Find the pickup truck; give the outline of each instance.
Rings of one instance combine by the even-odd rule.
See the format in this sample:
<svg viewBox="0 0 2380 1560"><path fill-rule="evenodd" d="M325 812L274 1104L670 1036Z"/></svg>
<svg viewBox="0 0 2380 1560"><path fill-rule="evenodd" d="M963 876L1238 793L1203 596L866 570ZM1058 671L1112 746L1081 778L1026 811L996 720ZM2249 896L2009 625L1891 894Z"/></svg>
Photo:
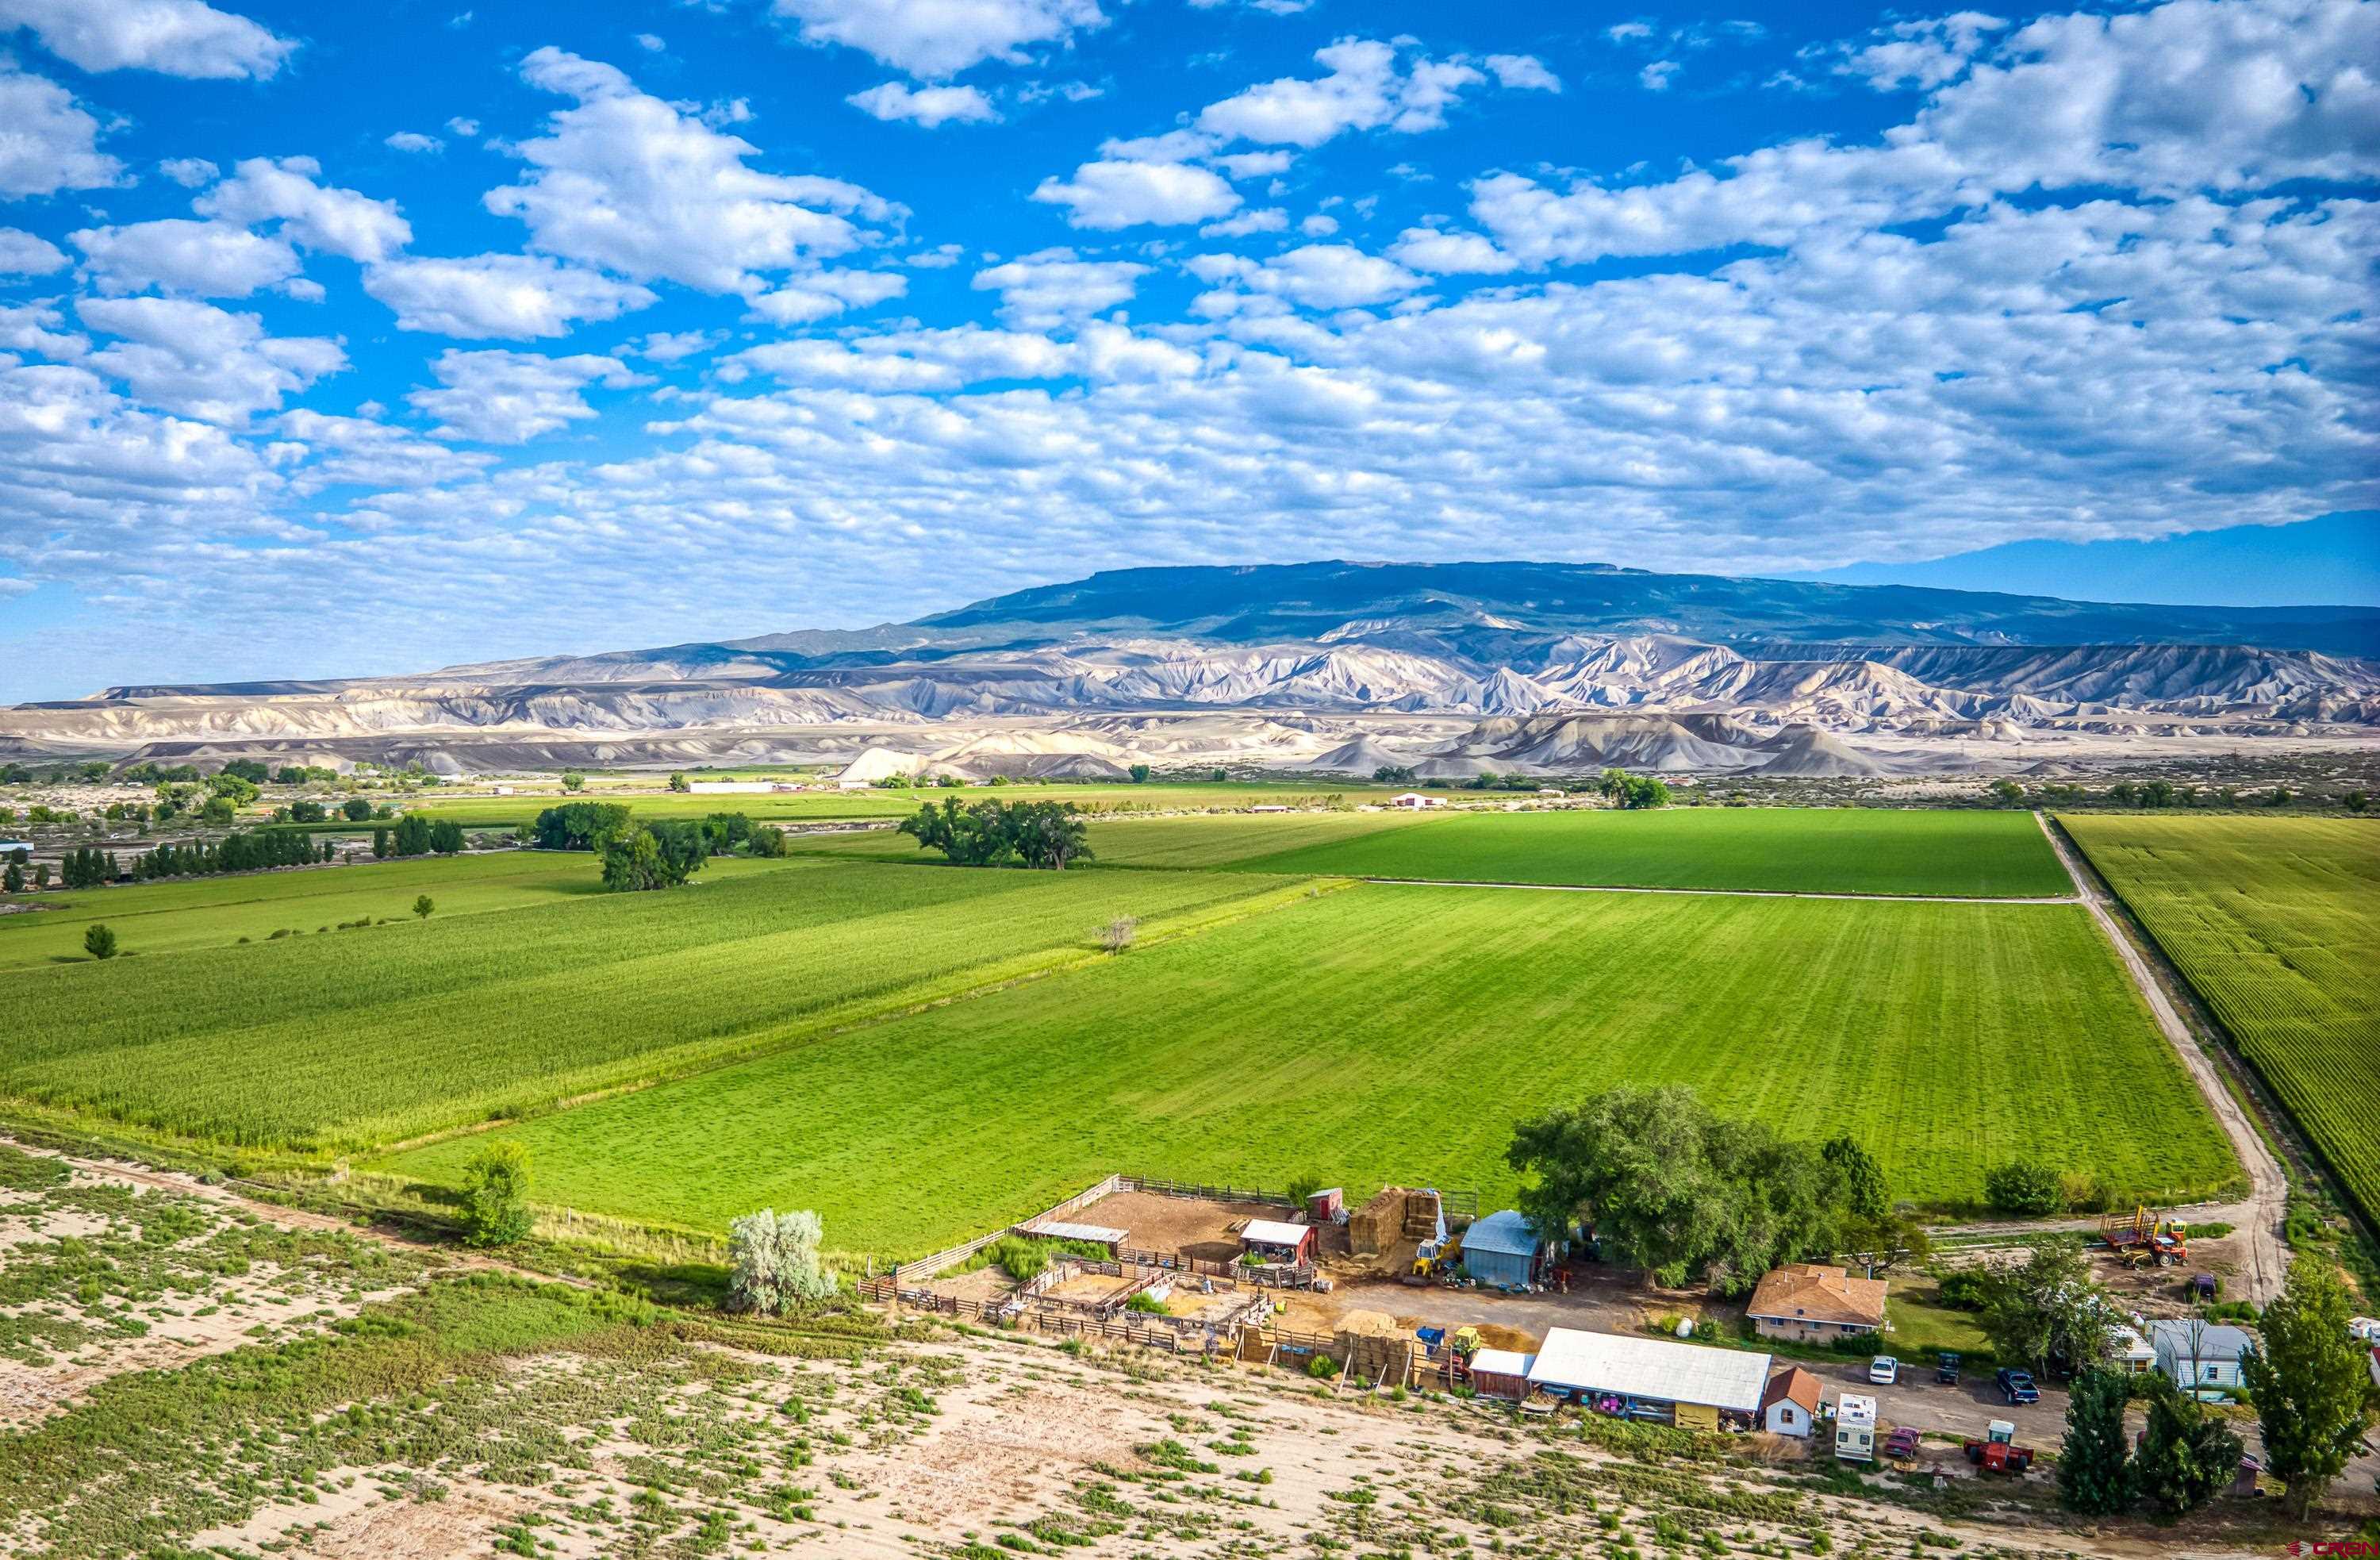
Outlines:
<svg viewBox="0 0 2380 1560"><path fill-rule="evenodd" d="M2032 1404L2039 1401L2040 1394L2030 1374L2026 1371L2003 1368L1997 1373L1996 1383L2005 1401L2010 1404Z"/></svg>

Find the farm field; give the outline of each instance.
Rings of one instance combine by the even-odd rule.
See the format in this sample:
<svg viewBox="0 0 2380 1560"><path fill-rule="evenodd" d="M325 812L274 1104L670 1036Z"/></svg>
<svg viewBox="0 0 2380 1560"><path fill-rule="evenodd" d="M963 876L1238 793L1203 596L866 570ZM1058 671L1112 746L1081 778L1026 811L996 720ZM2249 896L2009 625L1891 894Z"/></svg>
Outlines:
<svg viewBox="0 0 2380 1560"><path fill-rule="evenodd" d="M557 791L501 797L419 797L407 808L471 827L528 824L541 810L576 799L616 803L643 819L700 818L715 812L743 812L754 820L784 823L904 818L916 810L922 800L955 797L966 802L996 798L1007 801L1055 800L1073 803L1086 810L1209 808L1234 811L1267 803L1290 805L1335 794L1354 799L1387 797L1388 789L1363 783L1330 785L1248 782L1023 785L997 787L927 788L717 795L628 792L593 786L577 798Z"/></svg>
<svg viewBox="0 0 2380 1560"><path fill-rule="evenodd" d="M1088 866L1192 870L1233 865L1311 845L1340 842L1417 823L1411 814L1350 811L1255 815L1244 813L1190 815L1148 819L1094 820L1087 830L1095 854ZM839 857L939 862L940 854L920 849L914 839L891 829L796 838L795 851Z"/></svg>
<svg viewBox="0 0 2380 1560"><path fill-rule="evenodd" d="M1406 828L1367 832L1242 857L1236 864L1256 871L1505 883L1856 894L1981 896L2069 896L2073 888L2031 815L2013 811L1692 808L1642 811L1477 812L1427 817Z"/></svg>
<svg viewBox="0 0 2380 1560"><path fill-rule="evenodd" d="M83 932L91 921L103 921L117 932L124 951L142 956L236 944L243 936L261 943L283 928L304 933L365 917L410 920L415 897L431 895L439 919L600 896L599 869L592 855L506 850L486 855L395 859L347 866L298 869L41 893L30 898L58 908L0 916L0 969L83 959ZM721 857L706 864L702 878L716 882L773 869L777 863Z"/></svg>
<svg viewBox="0 0 2380 1560"><path fill-rule="evenodd" d="M2334 1165L2368 1217L2380 1218L2380 827L2339 819L2061 815L2058 820L2163 947Z"/></svg>
<svg viewBox="0 0 2380 1560"><path fill-rule="evenodd" d="M1224 874L941 872L808 860L757 864L665 894L571 896L566 902L158 957L30 969L12 977L11 1024L0 1042L0 1092L171 1132L241 1145L341 1149L376 1145L782 1042L847 1021L1094 955L1096 932L1118 914L1143 918L1143 936L1304 885ZM552 857L591 881L592 857Z"/></svg>
<svg viewBox="0 0 2380 1560"><path fill-rule="evenodd" d="M2118 1188L2180 1201L2238 1178L2229 1148L2081 908L1601 896L1361 884L1054 977L499 1130L528 1147L540 1200L711 1230L760 1205L816 1207L835 1247L910 1257L1044 1205L1112 1170L1276 1185L1308 1168L1360 1195L1390 1179L1476 1188L1493 1204L1514 1189L1502 1156L1514 1118L1621 1080L1689 1083L1719 1109L1760 1116L1796 1135L1853 1132L1879 1154L1899 1193L1936 1205L1973 1201L1985 1166L2020 1152L2104 1176ZM452 1182L478 1140L426 1145L384 1167ZM1086 874L1117 884L1157 874Z"/></svg>

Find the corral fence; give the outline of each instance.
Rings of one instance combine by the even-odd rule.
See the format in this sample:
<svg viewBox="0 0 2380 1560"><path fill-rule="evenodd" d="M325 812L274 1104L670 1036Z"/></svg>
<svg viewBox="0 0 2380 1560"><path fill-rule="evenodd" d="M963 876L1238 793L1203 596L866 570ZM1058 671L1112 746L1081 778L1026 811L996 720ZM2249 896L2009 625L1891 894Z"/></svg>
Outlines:
<svg viewBox="0 0 2380 1560"><path fill-rule="evenodd" d="M1260 1204L1303 1210L1304 1203L1285 1191L1253 1189L1127 1175L1116 1176L1116 1189L1189 1199ZM1481 1200L1476 1190L1436 1188L1450 1229L1463 1229L1477 1220Z"/></svg>
<svg viewBox="0 0 2380 1560"><path fill-rule="evenodd" d="M1026 1219L917 1261L897 1265L887 1277L897 1286L925 1280L965 1261L1004 1237L1025 1232L1030 1225L1059 1219L1123 1188L1123 1176L1112 1176Z"/></svg>

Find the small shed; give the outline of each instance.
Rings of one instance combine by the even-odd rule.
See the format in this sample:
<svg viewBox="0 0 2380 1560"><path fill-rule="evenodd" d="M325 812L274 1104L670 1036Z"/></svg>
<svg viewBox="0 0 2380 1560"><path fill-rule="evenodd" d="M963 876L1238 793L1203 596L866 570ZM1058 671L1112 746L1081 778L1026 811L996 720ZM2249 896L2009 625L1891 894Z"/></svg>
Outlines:
<svg viewBox="0 0 2380 1560"><path fill-rule="evenodd" d="M1516 1211L1505 1209L1475 1222L1463 1235L1461 1252L1464 1272L1477 1283L1517 1289L1534 1281L1543 1244L1527 1219Z"/></svg>
<svg viewBox="0 0 2380 1560"><path fill-rule="evenodd" d="M1816 1375L1796 1365L1772 1376L1762 1398L1761 1428L1774 1433L1806 1439L1813 1434L1822 1402L1824 1389Z"/></svg>
<svg viewBox="0 0 2380 1560"><path fill-rule="evenodd" d="M1103 1246L1112 1257L1116 1249L1128 1236L1128 1231L1120 1228L1052 1219L1040 1219L1024 1226L1024 1233L1032 1236Z"/></svg>
<svg viewBox="0 0 2380 1560"><path fill-rule="evenodd" d="M1310 1265L1316 1257L1316 1229L1314 1225L1263 1219L1251 1219L1242 1231L1243 1249L1267 1262Z"/></svg>
<svg viewBox="0 0 2380 1560"><path fill-rule="evenodd" d="M1342 1188L1333 1188L1311 1193L1305 1200L1309 1219L1317 1225L1344 1223L1348 1217Z"/></svg>
<svg viewBox="0 0 2380 1560"><path fill-rule="evenodd" d="M1473 1353L1469 1364L1470 1386L1481 1396L1519 1401L1530 1392L1529 1372L1536 1361L1536 1355L1509 1350L1482 1348Z"/></svg>
<svg viewBox="0 0 2380 1560"><path fill-rule="evenodd" d="M1445 798L1418 792L1406 792L1392 797L1388 803L1390 808L1417 810L1439 808L1446 805Z"/></svg>

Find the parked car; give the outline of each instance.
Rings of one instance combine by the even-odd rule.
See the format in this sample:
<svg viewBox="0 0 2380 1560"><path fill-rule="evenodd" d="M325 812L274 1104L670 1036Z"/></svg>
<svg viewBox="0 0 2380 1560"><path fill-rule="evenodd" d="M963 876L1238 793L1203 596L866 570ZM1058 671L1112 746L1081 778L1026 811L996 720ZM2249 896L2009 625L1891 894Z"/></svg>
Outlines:
<svg viewBox="0 0 2380 1560"><path fill-rule="evenodd" d="M2010 1404L2033 1404L2039 1400L2040 1394L2031 1375L2026 1371L2010 1369L2002 1369L1997 1373L1996 1383L2005 1401Z"/></svg>
<svg viewBox="0 0 2380 1560"><path fill-rule="evenodd" d="M1876 1384L1896 1384L1898 1377L1899 1362L1895 1357L1879 1355L1872 1359L1867 1374L1870 1383Z"/></svg>
<svg viewBox="0 0 2380 1560"><path fill-rule="evenodd" d="M1936 1375L1937 1383L1954 1386L1960 1383L1961 1357L1958 1352L1946 1350L1939 1353Z"/></svg>
<svg viewBox="0 0 2380 1560"><path fill-rule="evenodd" d="M1914 1426L1900 1426L1893 1431L1886 1447L1886 1458L1897 1466L1913 1464L1919 1456L1921 1432Z"/></svg>

